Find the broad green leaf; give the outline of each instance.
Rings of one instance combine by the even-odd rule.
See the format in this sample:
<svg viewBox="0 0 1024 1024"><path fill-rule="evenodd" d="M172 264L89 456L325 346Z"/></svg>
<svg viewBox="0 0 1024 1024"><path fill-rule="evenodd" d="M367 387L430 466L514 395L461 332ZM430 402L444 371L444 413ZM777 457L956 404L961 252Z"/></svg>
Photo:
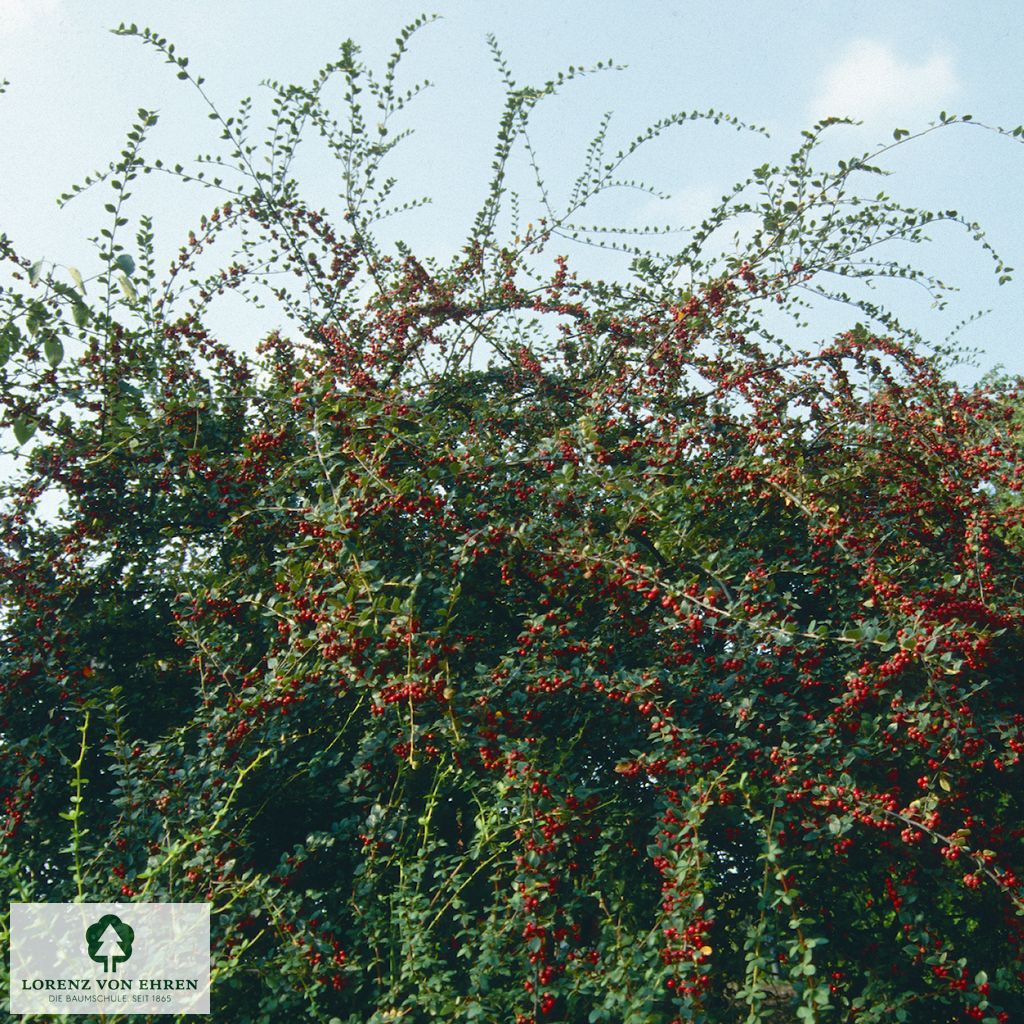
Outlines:
<svg viewBox="0 0 1024 1024"><path fill-rule="evenodd" d="M55 368L63 361L64 355L64 348L60 339L55 334L48 334L43 343L44 354L51 366Z"/></svg>
<svg viewBox="0 0 1024 1024"><path fill-rule="evenodd" d="M129 276L133 274L135 270L135 261L129 254L121 254L115 259L113 264L118 270L122 271L125 275Z"/></svg>
<svg viewBox="0 0 1024 1024"><path fill-rule="evenodd" d="M41 303L34 301L28 304L26 325L31 335L36 336L47 318L47 310Z"/></svg>
<svg viewBox="0 0 1024 1024"><path fill-rule="evenodd" d="M32 437L36 430L36 424L23 416L15 417L13 424L14 433L18 444L23 445Z"/></svg>
<svg viewBox="0 0 1024 1024"><path fill-rule="evenodd" d="M78 327L83 327L87 325L91 317L91 312L88 306L84 303L80 302L72 303L72 316L75 322Z"/></svg>
<svg viewBox="0 0 1024 1024"><path fill-rule="evenodd" d="M86 294L86 290L83 278L80 272L77 268L69 266L67 269L69 274L80 292L84 295Z"/></svg>
<svg viewBox="0 0 1024 1024"><path fill-rule="evenodd" d="M42 261L37 261L36 263L32 264L29 270L29 282L34 285L38 283L41 277L43 265Z"/></svg>

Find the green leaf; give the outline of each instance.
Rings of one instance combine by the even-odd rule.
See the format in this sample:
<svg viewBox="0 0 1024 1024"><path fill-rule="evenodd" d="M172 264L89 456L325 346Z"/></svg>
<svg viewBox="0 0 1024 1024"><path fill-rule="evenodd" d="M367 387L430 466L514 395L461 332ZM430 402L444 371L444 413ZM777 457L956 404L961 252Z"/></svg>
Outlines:
<svg viewBox="0 0 1024 1024"><path fill-rule="evenodd" d="M43 265L42 261L37 261L36 263L32 264L29 270L29 282L34 285L38 283L41 277Z"/></svg>
<svg viewBox="0 0 1024 1024"><path fill-rule="evenodd" d="M22 340L20 331L15 323L11 320L0 332L0 366L4 365L13 353L17 351L20 346Z"/></svg>
<svg viewBox="0 0 1024 1024"><path fill-rule="evenodd" d="M36 430L36 424L23 416L15 417L13 424L14 434L18 444L23 445L32 437Z"/></svg>
<svg viewBox="0 0 1024 1024"><path fill-rule="evenodd" d="M127 276L121 274L118 279L118 283L122 291L129 303L134 304L138 301L138 296L135 288Z"/></svg>
<svg viewBox="0 0 1024 1024"><path fill-rule="evenodd" d="M28 306L26 325L31 335L36 336L41 327L47 318L47 312L45 307L37 301L32 301Z"/></svg>
<svg viewBox="0 0 1024 1024"><path fill-rule="evenodd" d="M133 274L136 266L133 258L127 254L121 254L114 260L113 264L117 269L122 271L125 275L129 276Z"/></svg>
<svg viewBox="0 0 1024 1024"><path fill-rule="evenodd" d="M51 333L46 336L43 343L43 348L45 356L50 365L55 368L63 361L64 355L64 349L61 340L55 335Z"/></svg>
<svg viewBox="0 0 1024 1024"><path fill-rule="evenodd" d="M81 328L87 325L91 317L91 312L88 306L81 302L72 303L72 316L76 325Z"/></svg>
<svg viewBox="0 0 1024 1024"><path fill-rule="evenodd" d="M77 268L68 266L67 270L76 286L83 295L86 295L86 290L82 276L80 272Z"/></svg>

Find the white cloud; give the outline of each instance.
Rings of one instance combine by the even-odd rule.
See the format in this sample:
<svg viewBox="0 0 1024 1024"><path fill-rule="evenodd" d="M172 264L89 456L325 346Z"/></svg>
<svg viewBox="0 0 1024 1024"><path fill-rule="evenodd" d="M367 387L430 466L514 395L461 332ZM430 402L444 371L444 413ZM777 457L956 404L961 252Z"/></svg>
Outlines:
<svg viewBox="0 0 1024 1024"><path fill-rule="evenodd" d="M43 19L56 12L58 8L58 0L0 0L0 32L5 33L16 30Z"/></svg>
<svg viewBox="0 0 1024 1024"><path fill-rule="evenodd" d="M924 117L933 116L955 95L960 86L949 54L936 51L923 60L904 59L883 43L864 39L852 41L840 55L836 63L821 77L818 92L811 105L811 114L816 119L828 116L849 116L867 121L882 119L891 122L898 118L912 116Z"/></svg>

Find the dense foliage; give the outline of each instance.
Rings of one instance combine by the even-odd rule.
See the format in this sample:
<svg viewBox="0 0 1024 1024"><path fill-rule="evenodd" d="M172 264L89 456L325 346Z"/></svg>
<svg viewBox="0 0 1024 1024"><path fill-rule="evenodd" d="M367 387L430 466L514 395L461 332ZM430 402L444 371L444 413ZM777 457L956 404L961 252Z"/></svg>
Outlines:
<svg viewBox="0 0 1024 1024"><path fill-rule="evenodd" d="M25 467L3 492L0 783L4 815L0 871L13 900L209 900L213 908L216 1021L465 1022L1008 1021L1024 1013L1021 661L1024 657L1019 382L964 389L947 378L943 361L856 289L867 280L899 278L939 286L878 248L959 216L858 199L855 184L910 135L828 170L814 166L823 124L808 132L787 166L761 168L675 250L625 246L630 269L617 283L580 280L558 249L625 237L576 227L586 202L618 183L621 165L643 142L695 117L739 125L717 112L669 116L614 155L604 123L564 208L541 183L534 224L517 224L511 160L522 147L534 165L526 115L563 80L522 89L497 57L508 88L491 187L464 248L446 266L382 244L376 229L395 186L380 168L402 133L392 125L411 97L395 81L410 29L381 77L373 78L351 44L307 87L271 85L274 122L265 151L248 137L249 105L219 121L226 147L212 175L143 158L142 142L156 115L143 110L119 161L89 185L112 190L95 275L28 261L6 239L0 391ZM143 172L203 182L221 195L161 281L148 220L129 238L128 191ZM228 289L266 297L290 326L264 338L255 357L231 350L205 327L204 310ZM308 207L289 169L304 129L323 139L345 178L340 213ZM851 330L804 350L781 339L817 298L851 302ZM163 38L129 27L201 92L203 84ZM723 225L741 224L742 252L715 250ZM947 115L928 131L981 127ZM345 96L341 121L327 106L338 81Z"/></svg>

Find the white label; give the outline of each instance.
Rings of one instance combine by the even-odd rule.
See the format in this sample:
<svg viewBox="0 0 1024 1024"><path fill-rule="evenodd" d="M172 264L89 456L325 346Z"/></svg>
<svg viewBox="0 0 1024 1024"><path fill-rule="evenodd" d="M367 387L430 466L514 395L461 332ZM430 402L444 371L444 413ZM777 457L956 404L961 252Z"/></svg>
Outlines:
<svg viewBox="0 0 1024 1024"><path fill-rule="evenodd" d="M63 904L11 904L10 994L9 1005L11 1014L210 1014L210 906L205 903L67 903Z"/></svg>

